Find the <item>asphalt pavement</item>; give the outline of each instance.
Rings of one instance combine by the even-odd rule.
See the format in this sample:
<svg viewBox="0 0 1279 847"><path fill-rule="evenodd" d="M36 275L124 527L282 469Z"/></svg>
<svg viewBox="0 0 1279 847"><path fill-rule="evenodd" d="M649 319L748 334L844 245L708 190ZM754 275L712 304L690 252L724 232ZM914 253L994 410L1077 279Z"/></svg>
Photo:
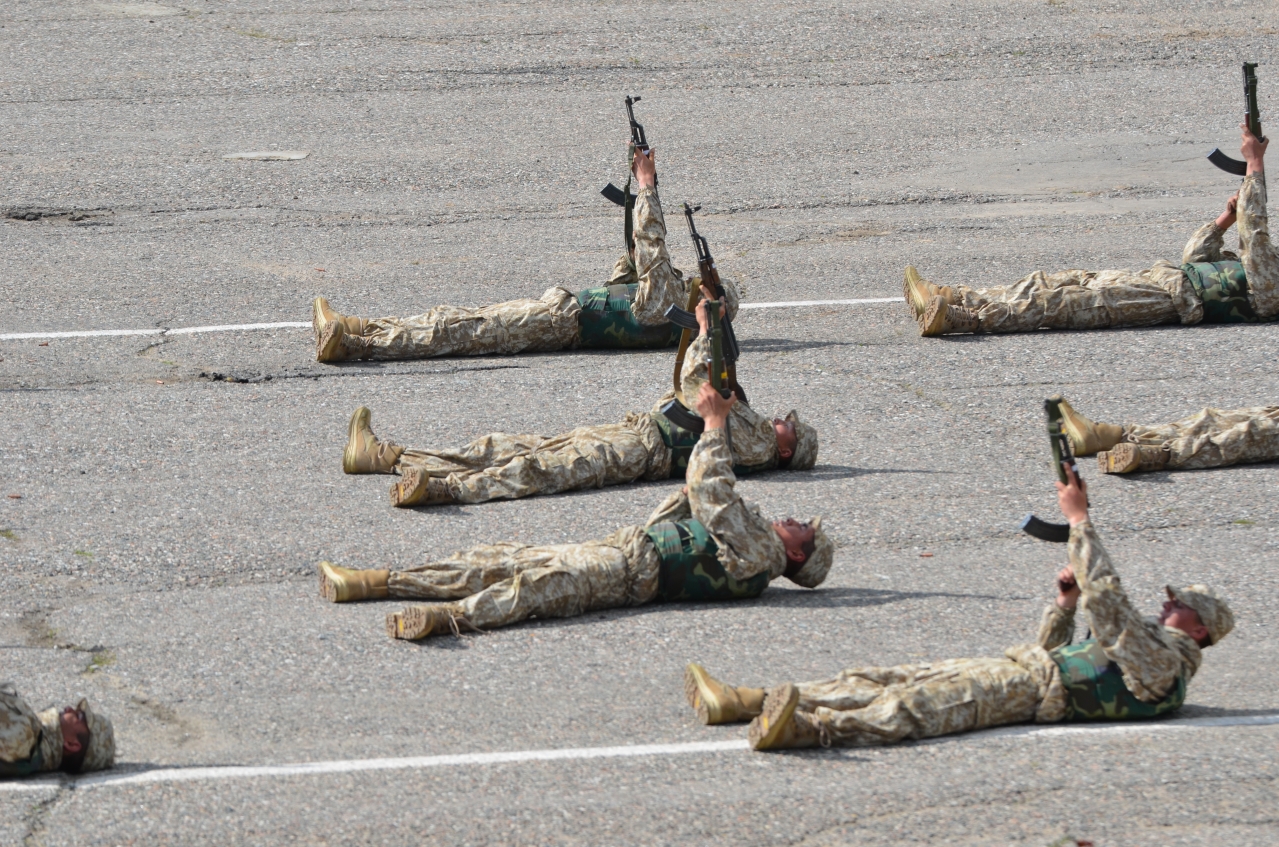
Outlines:
<svg viewBox="0 0 1279 847"><path fill-rule="evenodd" d="M739 748L745 727L701 727L682 699L681 668L694 659L733 682L763 685L828 677L846 667L989 655L1033 638L1064 550L1018 534L1022 514L1056 517L1041 399L1060 392L1092 418L1117 423L1168 422L1203 408L1275 404L1279 339L1272 325L1182 327L921 339L902 302L744 309L739 376L757 409L797 410L822 433L818 468L746 478L739 489L771 514L822 515L839 548L829 580L816 592L776 584L756 602L638 607L411 645L386 639L381 620L397 603L330 605L319 598L316 562L399 567L489 540L566 543L642 522L676 481L473 506L393 510L386 477L342 475L339 460L351 411L369 405L378 434L415 447L455 446L492 431L554 433L648 409L669 383L673 351L565 353L387 363L317 364L309 328L174 330L308 321L314 296L358 316L417 314L436 304L473 305L602 283L621 249L621 215L597 191L625 178L625 94L654 142L675 264L695 269L677 205L692 202L723 274L742 283L747 303L898 298L907 262L938 283L1007 284L1037 269L1137 267L1176 257L1193 230L1218 214L1238 182L1203 159L1215 145L1235 154L1242 103L1239 62L1258 61L1263 128L1277 109L1279 12L1263 4L1012 0L899 4L813 2L471 3L380 0L148 3L13 0L0 11L0 421L0 672L40 707L86 695L115 721L122 780L0 783L0 844L645 844L1268 845L1279 841L1279 672L1276 464L1114 478L1084 461L1096 524L1132 596L1154 612L1165 583L1210 582L1232 602L1238 628L1207 654L1177 723L1090 732L1001 731L884 749L757 754ZM284 162L223 157L270 150L307 153Z"/></svg>

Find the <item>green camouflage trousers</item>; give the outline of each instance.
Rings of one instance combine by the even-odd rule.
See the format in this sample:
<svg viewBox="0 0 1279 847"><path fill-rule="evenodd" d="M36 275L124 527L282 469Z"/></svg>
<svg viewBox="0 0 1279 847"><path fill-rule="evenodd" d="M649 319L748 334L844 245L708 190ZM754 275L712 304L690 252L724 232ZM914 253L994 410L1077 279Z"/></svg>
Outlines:
<svg viewBox="0 0 1279 847"><path fill-rule="evenodd" d="M1198 469L1268 461L1279 459L1279 405L1226 410L1206 408L1194 415L1172 423L1151 426L1133 425L1124 427L1124 440L1147 446L1163 447L1169 450L1170 458L1167 467L1179 469Z"/></svg>
<svg viewBox="0 0 1279 847"><path fill-rule="evenodd" d="M481 629L510 625L532 617L545 618L571 617L595 610L638 605L652 601L658 592L659 558L642 527L625 527L604 539L578 544L533 546L512 542L484 545L408 570L392 570L388 581L389 597L452 601L450 609Z"/></svg>
<svg viewBox="0 0 1279 847"><path fill-rule="evenodd" d="M1179 267L1159 261L1150 269L1138 272L1123 270L1092 271L1070 270L1053 273L1035 272L1011 286L976 289L961 285L953 286L960 304L976 312L979 319L979 332L1000 333L1033 331L1040 328L1069 329L1090 329L1175 323L1196 312L1201 315L1202 309L1192 287Z"/></svg>
<svg viewBox="0 0 1279 847"><path fill-rule="evenodd" d="M826 731L832 743L847 746L868 746L945 735L983 728L1034 720L1052 671L1050 667L1024 666L1007 658L955 659L927 664L858 668L845 671L830 680L798 684L800 696L798 711L809 713Z"/></svg>
<svg viewBox="0 0 1279 847"><path fill-rule="evenodd" d="M633 482L638 479L665 479L671 475L671 451L665 445L651 415L631 413L619 424L581 427L550 439L537 435L496 433L482 437L457 450L406 449L399 459L399 467L420 467L432 477L444 479L456 503L479 503L497 499L511 499Z"/></svg>

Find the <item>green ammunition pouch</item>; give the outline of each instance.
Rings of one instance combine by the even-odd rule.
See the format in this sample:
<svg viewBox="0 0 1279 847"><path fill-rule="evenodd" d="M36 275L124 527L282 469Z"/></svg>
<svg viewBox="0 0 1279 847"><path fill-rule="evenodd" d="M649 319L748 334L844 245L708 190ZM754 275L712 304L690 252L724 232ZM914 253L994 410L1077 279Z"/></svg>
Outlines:
<svg viewBox="0 0 1279 847"><path fill-rule="evenodd" d="M652 416L659 429L664 444L672 453L670 478L685 478L688 464L693 449L698 442L700 435L678 426L663 415L654 413ZM750 466L734 464L733 469L735 476L740 477L774 469L778 466L775 460Z"/></svg>
<svg viewBox="0 0 1279 847"><path fill-rule="evenodd" d="M661 414L653 414L652 418L658 427L664 444L672 453L671 471L670 478L684 478L692 451L698 442L700 434L685 429L677 425Z"/></svg>
<svg viewBox="0 0 1279 847"><path fill-rule="evenodd" d="M653 326L644 326L635 319L631 308L639 283L613 285L583 290L576 295L581 307L579 315L579 347L608 349L627 348L660 348L678 344L681 332L681 328L669 322Z"/></svg>
<svg viewBox="0 0 1279 847"><path fill-rule="evenodd" d="M757 598L769 584L769 573L763 572L741 582L727 573L717 557L718 546L704 525L692 519L676 522L663 522L644 529L660 557L659 585L656 600L670 602L705 602Z"/></svg>
<svg viewBox="0 0 1279 847"><path fill-rule="evenodd" d="M1186 263L1181 269L1203 302L1204 314L1203 323L1254 323L1260 321L1249 302L1247 281L1242 263L1235 261L1205 263Z"/></svg>
<svg viewBox="0 0 1279 847"><path fill-rule="evenodd" d="M43 755L38 742L31 756L26 759L15 762L6 762L0 761L0 778L9 777L23 777L32 775L43 771Z"/></svg>
<svg viewBox="0 0 1279 847"><path fill-rule="evenodd" d="M1066 720L1126 720L1152 718L1176 710L1185 700L1187 685L1186 679L1180 676L1164 698L1154 703L1142 702L1126 688L1119 665L1109 660L1101 646L1094 638L1077 644L1060 647L1049 653L1058 666L1067 697Z"/></svg>

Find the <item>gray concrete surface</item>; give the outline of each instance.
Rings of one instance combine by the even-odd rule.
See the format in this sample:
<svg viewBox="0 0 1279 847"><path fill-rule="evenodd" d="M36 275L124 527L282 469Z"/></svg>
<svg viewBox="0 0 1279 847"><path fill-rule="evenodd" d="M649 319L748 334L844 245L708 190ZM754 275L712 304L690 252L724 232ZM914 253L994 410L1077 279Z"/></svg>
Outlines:
<svg viewBox="0 0 1279 847"><path fill-rule="evenodd" d="M0 10L1 333L303 321L317 293L354 314L412 314L439 302L474 304L600 281L618 253L620 219L595 192L622 173L623 94L643 94L638 112L657 147L664 201L704 203L703 228L722 266L757 301L897 296L907 261L938 281L1009 282L1036 268L1140 266L1172 257L1236 186L1201 158L1216 144L1233 151L1240 108L1238 62L1260 60L1263 123L1279 103L1268 58L1279 44L1279 13L1264 4L1187 2L653 3L242 2L120 3L15 0ZM552 543L594 537L643 518L674 482L427 512L390 509L385 477L343 477L338 462L349 412L367 403L379 433L416 445L457 444L490 430L554 432L648 407L669 379L670 352L568 354L333 367L315 364L306 330L0 342L0 494L0 565L0 672L42 705L86 694L116 719L122 771L168 766L280 763L743 738L743 729L700 727L682 702L680 668L696 658L732 680L759 684L826 676L845 666L986 654L1031 638L1062 552L1016 534L1025 511L1054 512L1039 400L1059 390L1100 420L1153 423L1204 407L1275 403L1279 342L1271 325L919 340L901 304L746 311L740 375L758 407L798 408L823 431L820 467L743 481L742 490L773 513L825 514L840 547L832 578L817 593L776 587L754 604L627 609L418 646L387 642L380 621L392 604L328 606L316 596L315 562L392 566L497 537ZM1123 734L974 737L881 750L638 758L0 793L0 842L36 844L343 843L522 844L948 844L1267 845L1279 840L1275 726ZM1113 479L1086 467L1097 521L1133 595L1155 605L1163 583L1208 580L1233 600L1239 629L1209 654L1182 713L1199 717L1279 714L1275 465ZM309 149L301 162L224 161L225 153ZM683 228L671 220L676 264L693 263Z"/></svg>

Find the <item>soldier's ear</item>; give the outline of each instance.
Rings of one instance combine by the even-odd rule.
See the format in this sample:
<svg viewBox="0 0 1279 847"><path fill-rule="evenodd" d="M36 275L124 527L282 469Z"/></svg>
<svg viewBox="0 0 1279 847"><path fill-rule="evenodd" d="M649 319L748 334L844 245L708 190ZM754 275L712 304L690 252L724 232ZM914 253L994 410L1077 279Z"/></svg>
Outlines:
<svg viewBox="0 0 1279 847"><path fill-rule="evenodd" d="M808 555L801 550L792 549L788 547L786 551L786 554L789 561L799 564L806 562Z"/></svg>
<svg viewBox="0 0 1279 847"><path fill-rule="evenodd" d="M792 458L794 453L791 449L779 447L779 458L784 461Z"/></svg>

